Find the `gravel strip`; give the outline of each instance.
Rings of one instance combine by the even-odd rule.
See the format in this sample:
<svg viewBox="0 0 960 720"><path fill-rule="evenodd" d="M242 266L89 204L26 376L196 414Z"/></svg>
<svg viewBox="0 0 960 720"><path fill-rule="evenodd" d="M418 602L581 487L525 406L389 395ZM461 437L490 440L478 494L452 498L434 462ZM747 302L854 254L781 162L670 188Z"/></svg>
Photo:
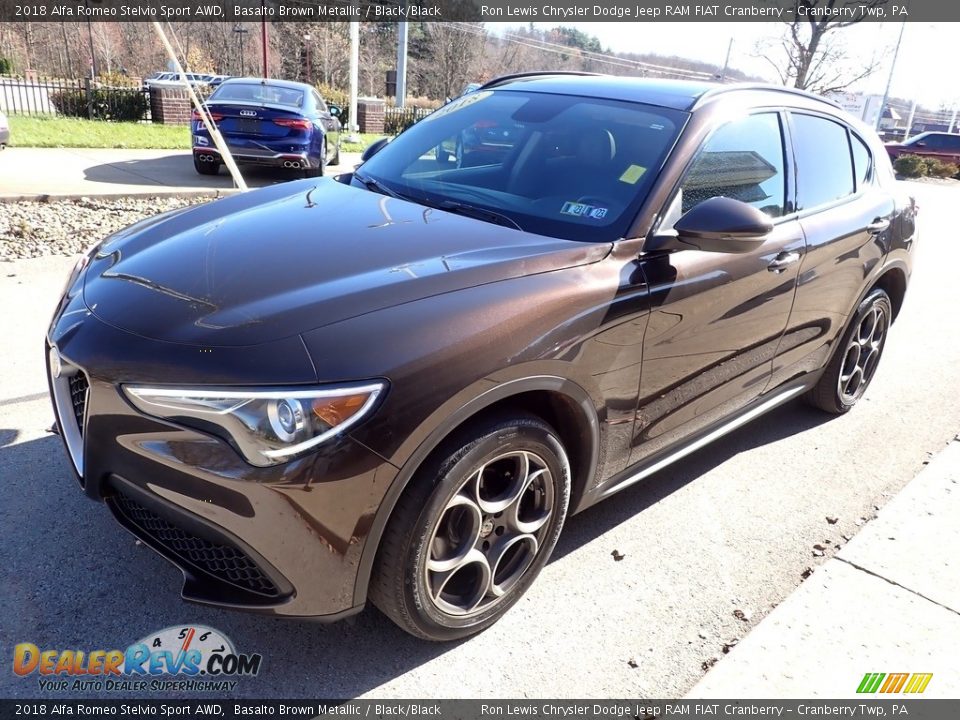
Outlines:
<svg viewBox="0 0 960 720"><path fill-rule="evenodd" d="M0 261L56 255L73 255L81 252L95 242L137 221L169 210L210 201L209 197L182 198L174 197L130 197L118 199L84 198L73 200L43 202L31 201L11 203L0 203Z"/></svg>

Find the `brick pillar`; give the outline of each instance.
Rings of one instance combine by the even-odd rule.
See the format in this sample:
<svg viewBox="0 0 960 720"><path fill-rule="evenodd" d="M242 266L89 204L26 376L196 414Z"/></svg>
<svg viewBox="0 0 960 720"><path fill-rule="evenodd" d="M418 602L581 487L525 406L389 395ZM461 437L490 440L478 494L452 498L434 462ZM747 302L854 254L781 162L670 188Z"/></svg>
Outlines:
<svg viewBox="0 0 960 720"><path fill-rule="evenodd" d="M385 125L385 104L383 100L372 98L359 98L357 106L357 122L360 132L364 133L383 134Z"/></svg>
<svg viewBox="0 0 960 720"><path fill-rule="evenodd" d="M156 123L186 125L190 123L192 111L190 98L186 90L179 88L159 88L155 87L150 90L150 101L152 121Z"/></svg>

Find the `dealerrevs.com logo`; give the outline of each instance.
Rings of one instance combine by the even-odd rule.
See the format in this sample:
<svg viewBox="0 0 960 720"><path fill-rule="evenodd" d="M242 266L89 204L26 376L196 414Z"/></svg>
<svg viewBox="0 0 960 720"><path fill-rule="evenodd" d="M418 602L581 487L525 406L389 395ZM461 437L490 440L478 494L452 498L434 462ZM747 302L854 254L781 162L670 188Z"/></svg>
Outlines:
<svg viewBox="0 0 960 720"><path fill-rule="evenodd" d="M258 653L246 654L238 653L229 638L213 628L195 625L170 627L147 636L122 650L41 649L33 643L20 643L14 647L13 672L22 677L37 676L40 691L115 691L124 693L146 691L233 691L238 683L237 677L258 675L263 657Z"/></svg>

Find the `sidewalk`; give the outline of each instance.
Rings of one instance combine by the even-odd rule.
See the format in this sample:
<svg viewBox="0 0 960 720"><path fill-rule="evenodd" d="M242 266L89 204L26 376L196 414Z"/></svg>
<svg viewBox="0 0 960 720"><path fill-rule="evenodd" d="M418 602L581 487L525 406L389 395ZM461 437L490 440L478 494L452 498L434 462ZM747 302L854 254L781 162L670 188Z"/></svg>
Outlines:
<svg viewBox="0 0 960 720"><path fill-rule="evenodd" d="M103 149L62 148L9 148L0 153L0 200L54 197L153 195L213 195L234 189L232 178L223 168L218 176L202 176L195 172L190 150ZM241 171L250 187L258 187L288 180L295 177L291 172L278 169L243 166ZM342 152L340 166L326 168L330 175L350 169L359 162L359 154Z"/></svg>
<svg viewBox="0 0 960 720"><path fill-rule="evenodd" d="M689 698L827 698L876 697L903 699L913 695L856 695L856 689L866 673L934 673L922 697L960 698L960 673L956 657L960 643L960 440L954 440L833 558L822 565L723 659L689 692Z"/></svg>

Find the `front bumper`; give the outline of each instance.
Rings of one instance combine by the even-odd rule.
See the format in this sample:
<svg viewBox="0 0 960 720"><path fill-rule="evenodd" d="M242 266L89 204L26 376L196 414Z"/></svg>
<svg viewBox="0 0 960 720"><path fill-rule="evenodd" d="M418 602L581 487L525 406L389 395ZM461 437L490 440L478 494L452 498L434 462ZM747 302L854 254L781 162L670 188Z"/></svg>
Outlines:
<svg viewBox="0 0 960 720"><path fill-rule="evenodd" d="M129 382L229 385L316 383L315 372L292 361L268 378L262 377L278 357L295 357L295 345L307 360L300 338L257 346L215 349L213 364L198 348L149 340L112 327L89 313L78 294L65 298L48 333L48 375L51 363L50 346L58 349L62 377L84 379L65 383L49 374L57 422L85 494L105 502L121 525L183 571L185 600L287 616L334 619L361 609L354 592L361 555L378 506L397 469L347 435L332 439L309 456L270 468L251 467L222 439L140 414L123 398L118 385ZM72 392L65 402L63 387Z"/></svg>

